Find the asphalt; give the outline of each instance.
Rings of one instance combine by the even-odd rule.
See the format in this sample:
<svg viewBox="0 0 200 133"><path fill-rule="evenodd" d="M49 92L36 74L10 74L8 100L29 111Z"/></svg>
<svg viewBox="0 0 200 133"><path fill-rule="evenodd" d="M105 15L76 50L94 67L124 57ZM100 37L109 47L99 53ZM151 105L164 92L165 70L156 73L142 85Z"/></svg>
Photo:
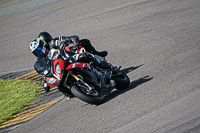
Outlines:
<svg viewBox="0 0 200 133"><path fill-rule="evenodd" d="M55 37L61 35L78 35L82 38L89 38L94 46L97 50L107 50L109 53L107 60L117 66L121 65L123 70L127 73L131 81L130 87L122 91L115 91L108 96L104 104L97 106L87 104L77 99L63 99L59 102L31 120L12 130L11 133L22 133L55 132L59 133L64 132L88 132L86 133L98 132L102 133L109 132L114 133L118 132L153 133L180 133L184 132L191 133L200 133L200 75L199 77L200 69L200 44L199 46L200 38L200 0L104 0L86 0L82 1L76 0L59 0L50 3L4 16L0 16L0 37L1 41L0 46L0 63L1 61L0 74L5 73L32 68L36 58L29 51L29 43L37 36L40 31L48 31Z"/></svg>

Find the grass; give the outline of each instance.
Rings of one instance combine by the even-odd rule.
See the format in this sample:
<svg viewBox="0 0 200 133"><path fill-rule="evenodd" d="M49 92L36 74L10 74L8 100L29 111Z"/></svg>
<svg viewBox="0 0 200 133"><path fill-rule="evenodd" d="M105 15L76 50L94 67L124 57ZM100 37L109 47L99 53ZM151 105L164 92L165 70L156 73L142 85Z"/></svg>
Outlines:
<svg viewBox="0 0 200 133"><path fill-rule="evenodd" d="M36 82L29 80L0 80L0 124L1 124L7 120L11 119L13 115L14 115L22 111L25 106L30 105L30 102L38 98L37 96L39 95L42 87L40 86L40 82Z"/></svg>

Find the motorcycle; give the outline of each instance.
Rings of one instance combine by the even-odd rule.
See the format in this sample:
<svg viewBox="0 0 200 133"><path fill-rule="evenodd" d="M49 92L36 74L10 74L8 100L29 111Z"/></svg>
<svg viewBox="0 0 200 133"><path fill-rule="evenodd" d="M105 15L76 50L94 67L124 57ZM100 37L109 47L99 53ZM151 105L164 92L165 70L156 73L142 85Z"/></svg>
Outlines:
<svg viewBox="0 0 200 133"><path fill-rule="evenodd" d="M47 55L43 54L39 56L38 56L37 60L34 65L35 70L40 74L44 75L45 78L48 85L52 87L57 86L57 87L62 86L66 89L70 91L71 95L80 99L81 100L90 104L94 104L98 105L103 103L105 99L105 96L111 92L114 89L122 90L127 88L128 87L130 83L130 79L129 78L124 72L120 70L120 68L115 71L115 72L111 69L107 69L101 68L90 63L78 62L72 57L67 58L63 58L63 56L60 56L59 52L54 51L52 56L50 60ZM95 58L99 60L101 62L106 62L105 58L105 54L102 52L98 52L98 55L95 55Z"/></svg>

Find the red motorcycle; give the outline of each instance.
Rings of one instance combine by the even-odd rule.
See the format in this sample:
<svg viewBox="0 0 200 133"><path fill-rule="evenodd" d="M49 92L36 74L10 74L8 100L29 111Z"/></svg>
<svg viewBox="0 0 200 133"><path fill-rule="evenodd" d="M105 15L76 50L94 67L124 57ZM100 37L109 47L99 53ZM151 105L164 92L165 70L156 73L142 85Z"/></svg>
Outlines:
<svg viewBox="0 0 200 133"><path fill-rule="evenodd" d="M121 90L125 89L129 86L130 82L129 78L125 73L118 69L117 71L113 72L112 69L104 69L94 65L88 63L78 62L72 57L65 59L61 56L56 56L54 55L52 60L49 59L47 55L43 54L41 54L37 59L34 66L35 70L40 74L44 75L47 83L51 86L62 86L70 91L72 95L80 99L81 100L91 104L95 104L98 105L104 102L105 98L105 96L111 92L114 88ZM105 58L96 55L95 58L99 58L99 60L105 61Z"/></svg>

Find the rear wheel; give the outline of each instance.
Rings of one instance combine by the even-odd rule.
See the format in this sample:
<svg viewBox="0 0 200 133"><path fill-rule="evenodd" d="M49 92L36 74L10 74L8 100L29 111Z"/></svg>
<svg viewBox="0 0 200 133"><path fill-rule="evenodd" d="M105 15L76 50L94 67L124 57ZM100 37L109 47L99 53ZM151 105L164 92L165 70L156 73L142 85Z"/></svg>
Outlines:
<svg viewBox="0 0 200 133"><path fill-rule="evenodd" d="M128 88L128 87L130 83L130 79L129 78L124 72L120 71L120 72L112 77L112 78L115 82L116 83L116 87L115 88L119 90L122 90Z"/></svg>

